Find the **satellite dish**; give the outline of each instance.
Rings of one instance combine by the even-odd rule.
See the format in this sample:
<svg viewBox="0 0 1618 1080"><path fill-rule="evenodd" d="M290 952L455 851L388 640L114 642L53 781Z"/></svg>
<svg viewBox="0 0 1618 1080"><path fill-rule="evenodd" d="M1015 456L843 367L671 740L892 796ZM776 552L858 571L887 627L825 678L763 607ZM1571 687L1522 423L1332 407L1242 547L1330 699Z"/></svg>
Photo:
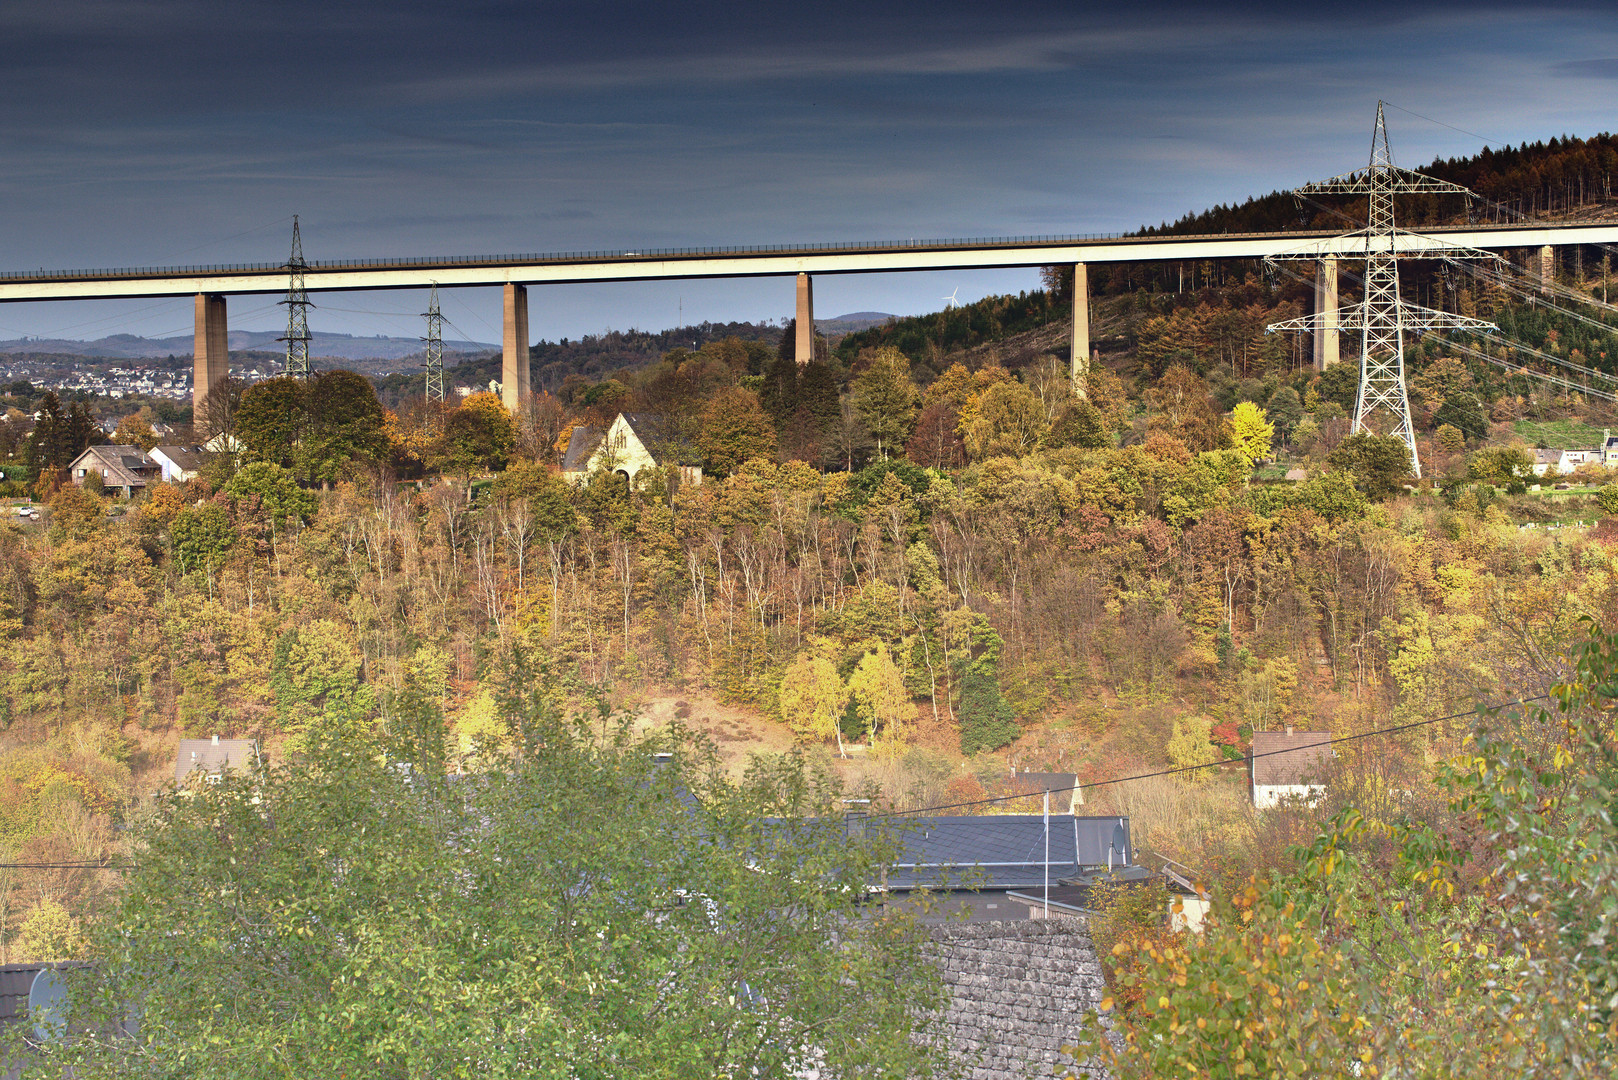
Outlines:
<svg viewBox="0 0 1618 1080"><path fill-rule="evenodd" d="M28 998L28 1014L33 1023L33 1035L39 1042L51 1042L60 1041L66 1033L69 1004L67 987L59 971L53 968L46 968L39 971L31 982Z"/></svg>
<svg viewBox="0 0 1618 1080"><path fill-rule="evenodd" d="M1111 845L1119 854L1124 863L1128 863L1128 842L1126 833L1121 822L1114 827Z"/></svg>

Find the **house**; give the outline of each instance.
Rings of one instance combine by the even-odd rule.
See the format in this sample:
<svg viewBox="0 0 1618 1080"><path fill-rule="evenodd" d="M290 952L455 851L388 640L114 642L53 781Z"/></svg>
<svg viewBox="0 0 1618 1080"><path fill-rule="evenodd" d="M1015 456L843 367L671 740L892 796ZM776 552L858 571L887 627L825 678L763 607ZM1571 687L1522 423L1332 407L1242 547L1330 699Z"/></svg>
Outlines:
<svg viewBox="0 0 1618 1080"><path fill-rule="evenodd" d="M606 430L582 427L573 430L563 464L563 478L581 487L594 472L602 470L618 473L630 482L643 468L658 469L672 466L678 471L672 478L678 487L699 486L702 481L702 471L694 449L675 433L664 417L645 413L620 413Z"/></svg>
<svg viewBox="0 0 1618 1080"><path fill-rule="evenodd" d="M1137 863L1112 870L1094 869L1066 879L1046 890L1015 890L1007 893L1007 899L1028 905L1031 918L1087 917L1096 913L1099 899L1095 890L1104 885L1125 890L1161 884L1170 896L1164 917L1172 929L1199 932L1211 903L1210 894L1185 875L1177 872L1167 859L1157 872Z"/></svg>
<svg viewBox="0 0 1618 1080"><path fill-rule="evenodd" d="M1039 895L1089 871L1122 868L1134 862L1127 817L1083 817L1054 812L1050 814L955 816L912 818L900 815L875 818L867 825L862 814L849 814L847 827L852 831L866 827L888 829L899 849L883 881L876 886L887 904L913 909L921 921L1003 921L1039 917L1027 901L1014 898L1013 893Z"/></svg>
<svg viewBox="0 0 1618 1080"><path fill-rule="evenodd" d="M1330 744L1332 736L1328 731L1299 732L1288 726L1284 731L1254 732L1249 757L1251 794L1254 807L1261 809L1272 808L1288 797L1312 801L1324 793L1324 784L1320 782L1321 775L1334 756Z"/></svg>
<svg viewBox="0 0 1618 1080"><path fill-rule="evenodd" d="M1602 448L1560 449L1541 448L1534 451L1535 457L1533 468L1534 475L1542 477L1568 474L1587 463L1604 463L1606 451Z"/></svg>
<svg viewBox="0 0 1618 1080"><path fill-rule="evenodd" d="M176 483L192 480L212 456L212 452L201 446L160 445L153 448L148 455L161 468L161 479L166 482Z"/></svg>
<svg viewBox="0 0 1618 1080"><path fill-rule="evenodd" d="M207 783L216 783L226 771L246 771L260 760L256 742L246 739L221 739L215 734L211 739L181 739L178 745L175 768L175 780L177 785L184 785L189 775L194 772L202 773Z"/></svg>
<svg viewBox="0 0 1618 1080"><path fill-rule="evenodd" d="M122 444L90 446L69 465L70 476L74 484L82 486L89 475L99 476L104 489L128 497L160 477L161 468L138 447Z"/></svg>

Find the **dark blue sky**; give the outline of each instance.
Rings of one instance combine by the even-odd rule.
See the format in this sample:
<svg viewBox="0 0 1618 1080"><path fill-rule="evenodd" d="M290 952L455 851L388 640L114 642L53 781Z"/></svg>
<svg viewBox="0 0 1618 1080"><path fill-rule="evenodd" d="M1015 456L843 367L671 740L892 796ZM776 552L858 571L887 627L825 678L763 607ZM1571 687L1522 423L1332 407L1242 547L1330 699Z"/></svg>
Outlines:
<svg viewBox="0 0 1618 1080"><path fill-rule="evenodd" d="M11 0L0 6L0 268L71 267L284 259L289 215L300 213L309 258L1125 230L1363 164L1378 97L1463 131L1390 109L1392 149L1404 165L1552 135L1611 131L1618 78L1618 11L1613 4L957 3L512 3L471 0L242 3L229 0ZM610 327L662 328L686 320L789 316L791 281L763 281L548 287L532 291L534 337L572 337ZM962 300L1034 285L1033 272L820 278L816 312L935 310L957 285ZM189 300L0 306L0 337L185 333ZM390 293L317 297L317 329L418 335L420 298ZM493 289L449 295L445 311L463 334L497 341L499 294ZM279 315L270 300L233 302L232 326L270 329Z"/></svg>

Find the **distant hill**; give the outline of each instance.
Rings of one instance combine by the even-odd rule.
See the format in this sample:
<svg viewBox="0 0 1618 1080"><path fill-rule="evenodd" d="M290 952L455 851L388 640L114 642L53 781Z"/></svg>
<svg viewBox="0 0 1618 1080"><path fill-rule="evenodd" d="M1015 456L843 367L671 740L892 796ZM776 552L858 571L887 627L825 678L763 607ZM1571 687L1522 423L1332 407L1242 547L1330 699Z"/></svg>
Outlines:
<svg viewBox="0 0 1618 1080"><path fill-rule="evenodd" d="M884 324L897 317L887 313L868 311L862 311L829 318L816 318L815 325L817 331L829 337L838 337Z"/></svg>
<svg viewBox="0 0 1618 1080"><path fill-rule="evenodd" d="M194 338L190 335L153 339L127 334L118 334L91 341L31 338L0 341L0 355L41 354L111 359L161 359L171 356L188 356L193 352ZM423 353L420 338L376 336L366 337L316 331L311 334L310 353L315 356L353 360L396 360ZM280 351L279 331L230 331L229 348L233 351ZM499 349L498 345L467 341L444 341L446 351L473 353Z"/></svg>

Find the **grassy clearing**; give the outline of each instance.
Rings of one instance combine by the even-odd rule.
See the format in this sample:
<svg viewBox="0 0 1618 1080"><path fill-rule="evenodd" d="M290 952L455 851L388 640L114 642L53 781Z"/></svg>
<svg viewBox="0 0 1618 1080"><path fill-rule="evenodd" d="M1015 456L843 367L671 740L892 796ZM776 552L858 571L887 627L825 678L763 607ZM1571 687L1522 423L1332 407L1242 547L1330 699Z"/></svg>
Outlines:
<svg viewBox="0 0 1618 1080"><path fill-rule="evenodd" d="M1541 446L1557 449L1572 449L1593 447L1600 444L1603 434L1603 429L1572 420L1552 421L1515 421L1514 432L1531 446Z"/></svg>

